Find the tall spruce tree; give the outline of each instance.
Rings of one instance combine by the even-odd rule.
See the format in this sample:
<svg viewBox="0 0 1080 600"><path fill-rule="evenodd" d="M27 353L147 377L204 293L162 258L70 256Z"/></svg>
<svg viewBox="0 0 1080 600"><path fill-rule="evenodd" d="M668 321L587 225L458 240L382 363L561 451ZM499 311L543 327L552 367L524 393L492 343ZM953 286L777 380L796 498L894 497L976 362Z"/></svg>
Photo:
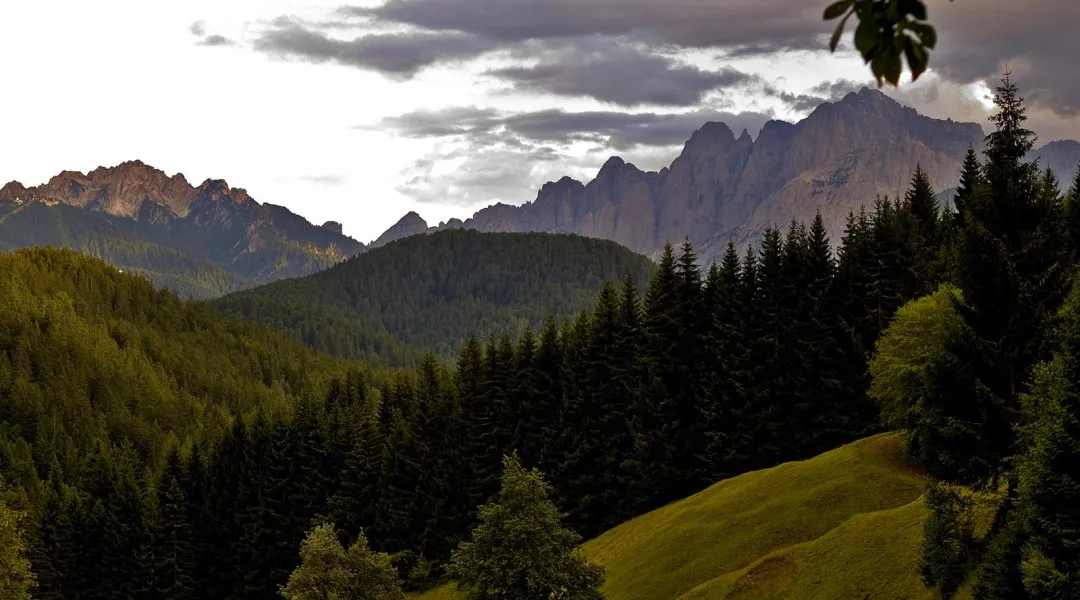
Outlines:
<svg viewBox="0 0 1080 600"><path fill-rule="evenodd" d="M1075 172L1073 181L1065 199L1065 216L1067 233L1069 241L1069 256L1070 260L1075 260L1077 256L1080 256L1080 165Z"/></svg>
<svg viewBox="0 0 1080 600"><path fill-rule="evenodd" d="M156 597L183 600L196 598L195 567L195 557L189 513L189 504L182 485L184 477L184 465L178 450L174 448L167 458L165 469L158 485L158 521L154 539L155 548L154 578L158 585Z"/></svg>
<svg viewBox="0 0 1080 600"><path fill-rule="evenodd" d="M964 217L964 212L971 197L975 194L976 190L983 180L982 166L974 149L969 146L962 165L959 183L954 195L953 202L954 218L957 225L962 224Z"/></svg>
<svg viewBox="0 0 1080 600"><path fill-rule="evenodd" d="M1046 323L1063 299L1067 277L1063 260L1066 250L1053 204L1042 201L1041 186L1035 166L1024 161L1036 138L1024 125L1027 116L1017 89L1007 72L993 99L999 111L991 117L997 129L988 135L984 168L985 186L978 186L965 205L963 225L958 232L953 280L963 290L965 302L959 310L974 337L973 374L1000 409L984 416L981 425L988 447L999 451L987 457L986 478L994 477L1004 469L1004 459L1014 451L1012 425L1032 366L1044 355Z"/></svg>

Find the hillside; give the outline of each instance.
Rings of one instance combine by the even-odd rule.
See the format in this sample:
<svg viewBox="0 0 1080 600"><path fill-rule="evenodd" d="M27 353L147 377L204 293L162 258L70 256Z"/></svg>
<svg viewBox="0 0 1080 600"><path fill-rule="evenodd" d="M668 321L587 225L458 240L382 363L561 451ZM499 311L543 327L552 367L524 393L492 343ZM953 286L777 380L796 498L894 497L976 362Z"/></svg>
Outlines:
<svg viewBox="0 0 1080 600"><path fill-rule="evenodd" d="M918 579L917 560L926 513L921 497L924 480L899 461L898 436L882 433L804 461L788 463L724 480L699 493L629 521L584 544L589 557L605 566L608 579L604 590L608 600L707 600L765 598L855 598L898 599L935 598L935 592L924 587ZM448 600L459 598L449 586L416 596L417 600Z"/></svg>
<svg viewBox="0 0 1080 600"><path fill-rule="evenodd" d="M345 375L346 364L246 324L223 319L210 309L157 289L139 277L123 274L96 259L65 250L35 249L0 255L0 424L0 465L9 484L29 484L48 473L52 461L75 483L102 441L117 447L129 446L140 460L157 461L168 439L216 439L233 420L262 408L272 413L287 411L302 394L323 395L330 379Z"/></svg>
<svg viewBox="0 0 1080 600"><path fill-rule="evenodd" d="M69 248L101 258L120 269L141 273L157 285L168 287L185 298L209 298L283 278L301 276L324 269L363 250L363 244L343 235L335 222L318 227L283 207L255 202L242 188L231 188L222 180L208 180L196 187L189 184L181 173L170 177L161 171L135 160L109 168L99 168L87 174L64 171L43 185L28 188L15 181L0 188L0 251L47 245Z"/></svg>
<svg viewBox="0 0 1080 600"><path fill-rule="evenodd" d="M645 258L611 242L575 236L543 234L490 234L468 230L416 236L383 246L310 277L280 282L228 296L211 303L222 312L279 329L293 339L340 356L382 357L393 362L408 360L414 353L403 346L432 349L440 353L452 353L467 336L520 331L527 325L539 326L547 315L573 315L592 306L595 296L606 281L620 282L629 274L643 287L654 266Z"/></svg>

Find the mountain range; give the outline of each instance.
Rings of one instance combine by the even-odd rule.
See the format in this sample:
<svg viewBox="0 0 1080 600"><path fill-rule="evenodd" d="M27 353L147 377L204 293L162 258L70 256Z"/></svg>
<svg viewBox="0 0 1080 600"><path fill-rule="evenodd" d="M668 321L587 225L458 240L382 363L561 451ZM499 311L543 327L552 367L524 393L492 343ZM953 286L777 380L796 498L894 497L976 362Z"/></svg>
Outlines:
<svg viewBox="0 0 1080 600"><path fill-rule="evenodd" d="M208 180L195 187L182 174L168 175L135 159L110 168L100 167L86 174L65 170L41 186L27 187L15 180L0 188L0 250L7 251L23 247L51 245L70 248L102 258L116 266L144 275L157 285L169 287L183 296L197 298L211 297L283 278L300 276L324 269L364 250L364 244L342 234L340 223L331 222L319 227L281 206L257 203L243 188L231 188L224 180Z"/></svg>
<svg viewBox="0 0 1080 600"><path fill-rule="evenodd" d="M848 213L871 205L879 195L894 197L903 193L917 164L921 166L939 191L955 187L967 148L982 149L985 135L981 125L929 118L875 90L865 88L834 103L824 103L796 125L776 120L766 123L755 140L744 130L738 137L725 123L709 122L694 133L671 165L656 172L646 172L616 156L607 161L592 181L585 183L566 177L543 185L534 201L520 206L497 204L481 210L465 221L454 219L431 228L416 212L410 212L371 245L378 246L406 236L443 229L467 228L485 231L522 232L564 232L612 240L654 258L665 244L691 239L704 259L716 258L730 239L742 244L756 241L768 225L784 226L793 219L808 221L820 210L834 243L838 242ZM1069 182L1080 160L1080 142L1061 141L1048 144L1032 153Z"/></svg>

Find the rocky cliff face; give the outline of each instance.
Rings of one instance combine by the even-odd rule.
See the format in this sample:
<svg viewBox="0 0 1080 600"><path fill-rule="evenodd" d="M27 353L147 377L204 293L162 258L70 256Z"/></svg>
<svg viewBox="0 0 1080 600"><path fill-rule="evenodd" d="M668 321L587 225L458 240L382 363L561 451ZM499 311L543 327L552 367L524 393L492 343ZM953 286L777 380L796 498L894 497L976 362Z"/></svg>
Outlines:
<svg viewBox="0 0 1080 600"><path fill-rule="evenodd" d="M825 103L797 125L773 120L765 125L755 141L745 130L737 136L724 123L707 123L694 134L668 169L647 173L616 157L608 161L587 185L569 178L543 185L534 202L519 207L498 205L481 210L462 225L482 230L565 232L610 239L653 257L669 242L676 244L687 238L699 246L705 259L714 258L730 238L741 243L756 241L768 225L786 226L791 219L810 220L820 210L834 240L838 241L847 213L872 204L878 195L894 196L905 190L916 164L920 164L940 190L955 185L966 148L983 146L983 131L979 124L930 119L874 90L865 89L834 103Z"/></svg>
<svg viewBox="0 0 1080 600"><path fill-rule="evenodd" d="M28 188L16 181L0 187L0 204L15 208L0 213L0 233L9 232L0 244L5 249L34 245L52 244L100 254L120 266L152 265L162 273L139 266L162 281L173 281L182 262L186 280L206 279L200 269L180 260L184 257L223 271L232 278L227 286L208 286L220 291L313 272L364 250L364 245L342 234L340 227L314 225L283 207L257 203L243 188L232 188L224 180L208 180L195 187L181 174L170 176L139 161L130 161L110 168L100 167L86 174L65 170L45 184ZM63 219L41 219L43 208L63 212ZM101 249L106 238L112 255ZM170 260L156 260L165 250ZM116 256L123 256L127 262L120 265ZM126 249L122 252L114 251L118 244Z"/></svg>
<svg viewBox="0 0 1080 600"><path fill-rule="evenodd" d="M1057 176L1063 192L1068 191L1075 180L1077 172L1080 167L1080 142L1072 140L1060 140L1051 142L1033 151L1030 158L1037 160L1041 168L1049 167Z"/></svg>

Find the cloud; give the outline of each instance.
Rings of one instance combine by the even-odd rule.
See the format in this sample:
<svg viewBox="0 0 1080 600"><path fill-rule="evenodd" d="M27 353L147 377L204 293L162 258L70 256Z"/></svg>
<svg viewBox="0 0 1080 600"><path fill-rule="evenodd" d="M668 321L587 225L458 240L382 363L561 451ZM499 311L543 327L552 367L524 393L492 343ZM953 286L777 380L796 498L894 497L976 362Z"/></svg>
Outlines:
<svg viewBox="0 0 1080 600"><path fill-rule="evenodd" d="M397 190L421 203L433 203L469 206L499 202L518 204L528 201L542 183L559 178L581 160L551 148L499 143L482 145L466 142L453 145L449 148L434 151L419 159L403 173L406 180Z"/></svg>
<svg viewBox="0 0 1080 600"><path fill-rule="evenodd" d="M200 45L213 47L230 46L235 45L234 41L221 35L216 34L207 36L198 43Z"/></svg>
<svg viewBox="0 0 1080 600"><path fill-rule="evenodd" d="M485 142L495 139L504 144L513 139L524 145L539 143L562 144L589 142L620 151L646 146L670 146L682 144L706 122L725 122L736 134L744 129L755 136L772 115L755 112L734 113L705 109L673 114L645 112L635 113L604 111L569 112L557 109L510 113L474 107L452 107L446 109L408 113L382 120L379 126L403 136L417 138L436 138L459 137Z"/></svg>
<svg viewBox="0 0 1080 600"><path fill-rule="evenodd" d="M519 90L548 93L565 96L583 96L625 107L642 105L689 106L700 104L708 92L745 83L754 79L751 75L729 68L713 71L702 70L694 66L680 64L672 58L651 53L620 38L594 37L563 43L538 52L538 64L531 66L516 66L490 71L490 75L509 81Z"/></svg>
<svg viewBox="0 0 1080 600"><path fill-rule="evenodd" d="M839 79L834 81L825 81L811 87L808 93L797 94L785 91L770 85L766 85L762 88L764 93L780 100L792 110L801 113L809 113L822 104L828 102L836 102L850 93L857 92L865 87L873 87L877 85L870 81L860 82L844 79Z"/></svg>
<svg viewBox="0 0 1080 600"><path fill-rule="evenodd" d="M201 37L205 36L205 22L200 20L194 22L189 26L189 30L194 36Z"/></svg>
<svg viewBox="0 0 1080 600"><path fill-rule="evenodd" d="M316 175L306 175L297 177L298 180L320 186L333 187L339 186L345 183L347 179L346 175L338 174L318 174Z"/></svg>
<svg viewBox="0 0 1080 600"><path fill-rule="evenodd" d="M270 27L259 34L254 43L255 49L271 55L301 59L316 63L331 62L348 66L372 69L388 75L407 78L412 76L425 67L435 64L474 58L494 48L494 43L468 34L437 32L386 33L364 35L348 40L331 37L320 31L284 17L273 20Z"/></svg>
<svg viewBox="0 0 1080 600"><path fill-rule="evenodd" d="M786 0L730 0L723 2L704 2L700 0L490 0L391 0L384 5L374 8L346 8L342 13L372 17L384 21L410 25L438 31L456 31L511 42L539 39L569 38L592 35L634 35L663 44L682 47L734 47L758 45L765 41L778 48L823 48L821 37L831 33L831 26L821 19L822 7L818 3Z"/></svg>
<svg viewBox="0 0 1080 600"><path fill-rule="evenodd" d="M985 82L992 88L997 83L1006 64L1013 72L1013 78L1031 107L1036 110L1047 109L1064 118L1080 116L1080 62L1074 58L1080 54L1080 38L1075 31L1080 20L1080 4L1074 0L980 0L976 2L950 2L946 0L932 0L929 4L930 16L939 31L939 46L931 53L930 66L945 79L958 84Z"/></svg>

